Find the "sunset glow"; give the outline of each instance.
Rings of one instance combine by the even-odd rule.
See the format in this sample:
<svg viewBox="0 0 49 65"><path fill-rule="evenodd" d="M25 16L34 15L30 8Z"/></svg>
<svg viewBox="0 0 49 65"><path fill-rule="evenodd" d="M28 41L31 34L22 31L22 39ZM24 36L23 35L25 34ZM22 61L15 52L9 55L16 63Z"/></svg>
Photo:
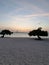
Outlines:
<svg viewBox="0 0 49 65"><path fill-rule="evenodd" d="M43 27L42 28L49 31L49 0L0 0L0 30L3 29L9 29L13 31L23 32L27 32L31 30L35 29L39 27Z"/></svg>

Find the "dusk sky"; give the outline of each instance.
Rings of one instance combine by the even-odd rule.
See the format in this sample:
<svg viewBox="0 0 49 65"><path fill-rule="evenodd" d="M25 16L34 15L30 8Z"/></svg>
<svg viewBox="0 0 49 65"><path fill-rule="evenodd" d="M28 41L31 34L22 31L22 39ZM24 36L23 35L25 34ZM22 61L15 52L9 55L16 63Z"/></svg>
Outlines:
<svg viewBox="0 0 49 65"><path fill-rule="evenodd" d="M49 0L0 0L0 30L3 29L9 29L15 31L19 31L22 32L20 31L25 32L35 29L38 29L36 28L41 27L45 30L48 30L49 32Z"/></svg>

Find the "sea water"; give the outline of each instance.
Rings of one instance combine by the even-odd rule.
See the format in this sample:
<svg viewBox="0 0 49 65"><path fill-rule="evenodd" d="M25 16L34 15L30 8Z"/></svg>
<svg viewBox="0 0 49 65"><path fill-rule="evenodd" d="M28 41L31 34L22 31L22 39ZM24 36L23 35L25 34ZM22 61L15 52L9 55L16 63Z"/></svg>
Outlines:
<svg viewBox="0 0 49 65"><path fill-rule="evenodd" d="M14 33L10 35L5 35L5 37L31 37L27 34L29 33L19 32L21 33L17 32L19 33ZM49 33L47 37L45 35L44 37L42 36L40 37L45 38L49 38ZM34 38L38 36L32 36ZM0 34L0 36L1 36L1 35Z"/></svg>
<svg viewBox="0 0 49 65"><path fill-rule="evenodd" d="M14 33L10 35L5 35L5 37L29 37L28 33L20 32L21 33L17 32L19 33Z"/></svg>

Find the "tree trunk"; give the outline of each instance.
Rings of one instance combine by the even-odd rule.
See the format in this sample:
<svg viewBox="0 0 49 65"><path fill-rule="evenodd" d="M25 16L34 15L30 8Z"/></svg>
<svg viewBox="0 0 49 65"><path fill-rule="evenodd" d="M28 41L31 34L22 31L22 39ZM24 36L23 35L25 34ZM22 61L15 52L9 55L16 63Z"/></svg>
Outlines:
<svg viewBox="0 0 49 65"><path fill-rule="evenodd" d="M38 34L37 38L38 36L38 40L41 40L41 38Z"/></svg>
<svg viewBox="0 0 49 65"><path fill-rule="evenodd" d="M4 34L3 36L0 37L4 38Z"/></svg>

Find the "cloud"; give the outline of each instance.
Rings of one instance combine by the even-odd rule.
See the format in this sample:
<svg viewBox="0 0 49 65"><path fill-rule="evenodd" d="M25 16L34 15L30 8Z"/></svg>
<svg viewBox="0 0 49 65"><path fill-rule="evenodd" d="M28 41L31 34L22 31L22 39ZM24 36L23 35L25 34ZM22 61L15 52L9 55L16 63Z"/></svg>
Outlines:
<svg viewBox="0 0 49 65"><path fill-rule="evenodd" d="M15 10L16 12L19 12L19 11L24 11L24 10L32 10L32 11L34 10L38 12L44 12L44 11L36 5L34 5L34 2L31 2L31 0L30 0L30 2L26 0L13 0L14 1L10 0L11 1L11 4L8 3L10 7L11 5L15 7ZM8 5L6 4L6 5ZM14 5L15 5L15 6Z"/></svg>
<svg viewBox="0 0 49 65"><path fill-rule="evenodd" d="M35 5L34 3L36 0L35 1L29 0L10 0L6 1L7 0L3 1L4 5L7 7L12 7L13 9L14 10L10 9L12 10L8 9L10 10L9 13L6 14L9 15L7 14L12 15L16 13L16 15L19 15L20 14L23 15L22 12L25 11L24 13L26 13L26 11L29 11L28 13L29 15L29 12L32 13L43 13L45 11L41 8L37 6L39 5ZM36 1L38 2L38 0ZM39 1L42 2L40 0ZM17 14L17 13L18 13L18 14Z"/></svg>
<svg viewBox="0 0 49 65"><path fill-rule="evenodd" d="M38 6L33 4L33 2L29 1L31 2L24 0L26 1L22 0L19 2L18 3L23 9L23 10L27 9L25 10L32 10L33 11L34 10L39 12L43 12L43 10L38 7Z"/></svg>
<svg viewBox="0 0 49 65"><path fill-rule="evenodd" d="M40 13L42 14L38 13L37 14L33 14L24 16L25 17L34 17L43 16L46 17L44 16L49 17L49 13Z"/></svg>

